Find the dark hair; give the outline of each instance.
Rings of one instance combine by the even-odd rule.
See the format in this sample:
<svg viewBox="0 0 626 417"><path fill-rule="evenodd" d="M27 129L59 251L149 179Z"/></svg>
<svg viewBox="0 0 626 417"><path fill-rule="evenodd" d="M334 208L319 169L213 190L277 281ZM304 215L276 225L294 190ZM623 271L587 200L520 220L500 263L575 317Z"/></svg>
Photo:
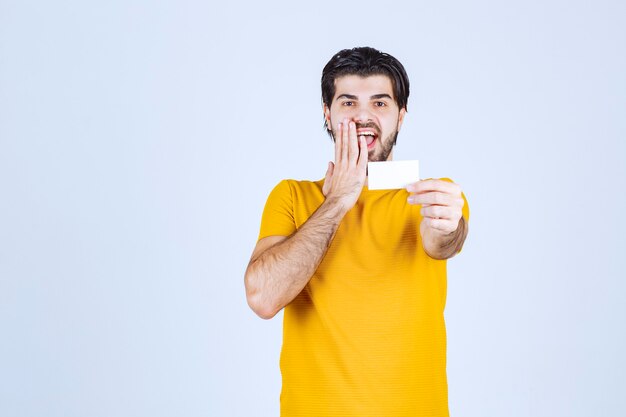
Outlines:
<svg viewBox="0 0 626 417"><path fill-rule="evenodd" d="M323 69L321 83L323 103L330 107L333 98L335 93L335 79L345 75L356 75L364 77L372 75L386 75L391 79L393 88L395 101L400 109L406 109L409 95L409 80L403 65L394 57L370 47L357 47L355 48L342 50L333 56Z"/></svg>

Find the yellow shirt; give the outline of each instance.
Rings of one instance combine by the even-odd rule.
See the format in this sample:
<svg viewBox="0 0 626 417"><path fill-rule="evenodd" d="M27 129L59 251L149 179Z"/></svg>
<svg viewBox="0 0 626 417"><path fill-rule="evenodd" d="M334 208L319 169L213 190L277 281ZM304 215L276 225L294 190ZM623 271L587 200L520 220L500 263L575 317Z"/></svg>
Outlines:
<svg viewBox="0 0 626 417"><path fill-rule="evenodd" d="M407 204L407 190L369 190L365 186L356 205L345 215L327 252L315 273L300 294L284 309L283 344L280 361L283 384L280 400L282 417L314 416L319 417L331 416L352 417L448 416L446 361L446 333L444 319L447 283L446 278L446 261L432 259L424 252L419 231L421 206ZM322 190L324 180L314 182L306 181L283 180L273 190L268 198L263 214L259 239L273 235L288 236L298 230L324 201ZM464 195L463 217L469 222L469 209Z"/></svg>

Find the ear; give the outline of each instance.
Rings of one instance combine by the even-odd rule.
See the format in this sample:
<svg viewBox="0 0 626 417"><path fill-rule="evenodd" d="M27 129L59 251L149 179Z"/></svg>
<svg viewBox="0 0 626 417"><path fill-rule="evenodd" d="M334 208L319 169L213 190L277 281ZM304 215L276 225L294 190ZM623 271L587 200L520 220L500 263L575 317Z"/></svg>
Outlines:
<svg viewBox="0 0 626 417"><path fill-rule="evenodd" d="M324 117L326 121L326 128L327 130L331 130L330 112L330 110L328 106L324 103L323 104L323 109Z"/></svg>
<svg viewBox="0 0 626 417"><path fill-rule="evenodd" d="M406 114L406 108L402 108L399 113L398 124L398 126L397 130L400 131L401 126L403 122L404 118Z"/></svg>

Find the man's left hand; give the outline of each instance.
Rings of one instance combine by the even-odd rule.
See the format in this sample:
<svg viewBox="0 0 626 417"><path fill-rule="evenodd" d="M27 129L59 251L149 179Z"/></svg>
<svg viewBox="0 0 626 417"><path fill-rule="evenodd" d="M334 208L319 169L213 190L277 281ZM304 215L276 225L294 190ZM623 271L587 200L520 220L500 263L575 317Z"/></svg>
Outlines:
<svg viewBox="0 0 626 417"><path fill-rule="evenodd" d="M410 195L408 198L408 204L422 205L420 212L423 217L420 228L423 235L427 228L437 235L449 235L457 230L462 214L462 210L464 203L462 195L461 187L457 184L442 180L436 179L423 180L410 184L406 188Z"/></svg>

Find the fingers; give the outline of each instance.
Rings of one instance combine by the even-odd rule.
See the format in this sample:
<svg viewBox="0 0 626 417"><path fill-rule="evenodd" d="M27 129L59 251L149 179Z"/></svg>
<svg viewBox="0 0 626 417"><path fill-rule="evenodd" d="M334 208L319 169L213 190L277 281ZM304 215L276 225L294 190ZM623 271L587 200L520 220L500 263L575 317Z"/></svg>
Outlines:
<svg viewBox="0 0 626 417"><path fill-rule="evenodd" d="M408 201L411 204L434 205L457 206L463 207L464 202L462 197L457 197L453 195L441 192L435 191L429 191L418 194L413 193L409 196Z"/></svg>
<svg viewBox="0 0 626 417"><path fill-rule="evenodd" d="M335 162L337 162L341 160L341 149L342 143L341 139L342 125L340 121L337 126L336 132L335 143Z"/></svg>
<svg viewBox="0 0 626 417"><path fill-rule="evenodd" d="M442 180L436 179L430 179L428 180L422 180L411 184L406 187L408 192L420 193L428 191L438 191L444 193L460 196L461 192L461 187L457 184Z"/></svg>
<svg viewBox="0 0 626 417"><path fill-rule="evenodd" d="M329 162L327 171L325 176L325 180L323 186L322 191L325 197L327 195L331 185L332 177L334 169L334 165L333 162Z"/></svg>
<svg viewBox="0 0 626 417"><path fill-rule="evenodd" d="M461 213L459 209L455 207L443 206L433 205L431 206L423 206L420 211L421 215L425 217L444 219L452 219L452 220L460 218Z"/></svg>
<svg viewBox="0 0 626 417"><path fill-rule="evenodd" d="M434 179L429 180L423 180L409 185L405 188L411 193L407 200L408 204L422 205L421 212L423 217L450 219L454 220L460 218L464 204L460 186L457 184L442 180Z"/></svg>
<svg viewBox="0 0 626 417"><path fill-rule="evenodd" d="M353 166L358 165L361 145L356 130L356 124L352 121L346 118L343 122L339 122L337 126L337 134L335 140L335 163L347 166Z"/></svg>
<svg viewBox="0 0 626 417"><path fill-rule="evenodd" d="M357 164L357 160L359 155L359 150L358 139L356 129L356 125L352 120L349 124L349 135L348 139L349 145L349 160L350 166L354 166Z"/></svg>
<svg viewBox="0 0 626 417"><path fill-rule="evenodd" d="M425 225L427 227L438 230L445 233L450 233L456 231L457 225L453 222L447 219L438 219L425 217L422 221Z"/></svg>
<svg viewBox="0 0 626 417"><path fill-rule="evenodd" d="M358 138L359 142L359 158L357 163L358 169L364 172L366 169L368 161L368 156L367 143L364 137Z"/></svg>
<svg viewBox="0 0 626 417"><path fill-rule="evenodd" d="M348 161L349 130L349 126L350 122L345 118L341 126L342 138L341 153L342 151L341 158L341 162L345 165Z"/></svg>
<svg viewBox="0 0 626 417"><path fill-rule="evenodd" d="M325 196L336 196L347 207L352 207L358 198L363 187L366 175L367 151L366 141L359 141L356 128L356 123L346 118L337 124L337 130L335 134L335 163L329 166L326 175L326 179L322 191Z"/></svg>
<svg viewBox="0 0 626 417"><path fill-rule="evenodd" d="M331 177L334 169L334 163L329 161L328 168L326 173L325 178L328 179Z"/></svg>

